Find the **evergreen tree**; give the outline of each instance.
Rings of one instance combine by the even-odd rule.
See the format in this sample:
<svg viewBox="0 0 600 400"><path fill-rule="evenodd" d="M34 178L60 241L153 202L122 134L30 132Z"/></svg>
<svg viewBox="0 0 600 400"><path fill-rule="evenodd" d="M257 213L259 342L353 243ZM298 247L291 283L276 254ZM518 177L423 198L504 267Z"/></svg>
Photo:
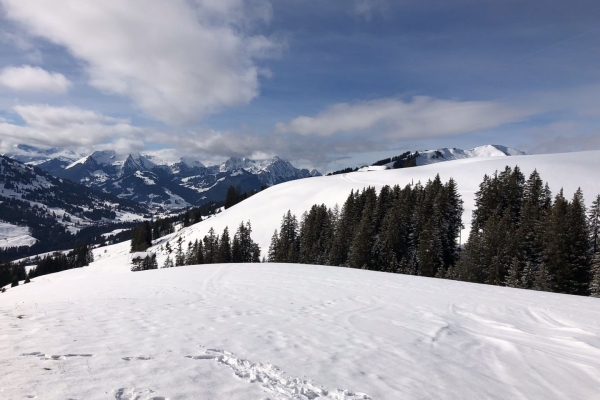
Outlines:
<svg viewBox="0 0 600 400"><path fill-rule="evenodd" d="M240 196L239 190L237 190L232 184L228 189L226 194L224 206L226 210L227 209L231 207L236 204L237 204L239 196Z"/></svg>
<svg viewBox="0 0 600 400"><path fill-rule="evenodd" d="M368 202L365 208L361 219L353 239L352 244L349 250L348 261L348 266L354 268L371 269L373 265L371 254L371 250L373 245L373 221L374 205L372 202Z"/></svg>
<svg viewBox="0 0 600 400"><path fill-rule="evenodd" d="M275 230L273 236L272 236L268 254L268 262L274 263L280 261L278 260L279 248L279 237L278 232L279 231Z"/></svg>
<svg viewBox="0 0 600 400"><path fill-rule="evenodd" d="M564 293L571 293L573 288L571 284L574 279L572 266L571 268L567 259L567 255L569 250L568 223L567 215L569 210L569 206L568 201L564 198L563 189L556 195L548 215L544 228L544 249L543 258L544 270L542 275L546 278L543 285L546 281L553 291ZM552 281L548 278L552 276Z"/></svg>
<svg viewBox="0 0 600 400"><path fill-rule="evenodd" d="M225 227L224 231L219 242L219 246L217 254L217 258L216 262L221 263L230 263L232 258L231 245L230 237L229 236L228 227Z"/></svg>
<svg viewBox="0 0 600 400"><path fill-rule="evenodd" d="M174 266L173 262L170 256L167 256L167 257L162 267L163 268L173 268Z"/></svg>
<svg viewBox="0 0 600 400"><path fill-rule="evenodd" d="M242 222L236 231L232 245L232 262L237 263L260 263L260 248L251 238L252 229L249 221L246 225Z"/></svg>
<svg viewBox="0 0 600 400"><path fill-rule="evenodd" d="M600 298L600 252L595 252L592 259L591 278L589 288L589 292L592 297Z"/></svg>
<svg viewBox="0 0 600 400"><path fill-rule="evenodd" d="M134 229L132 233L131 248L131 253L138 252L142 252L149 248L152 244L152 227L148 221L144 221L143 223L139 225Z"/></svg>
<svg viewBox="0 0 600 400"><path fill-rule="evenodd" d="M208 233L208 235L203 238L204 246L204 256L203 256L205 264L211 264L216 263L217 258L217 254L219 246L219 242L218 237L215 233L213 228L211 227Z"/></svg>
<svg viewBox="0 0 600 400"><path fill-rule="evenodd" d="M510 268L506 277L505 285L508 287L517 288L521 288L521 274L520 269L521 271L520 264L518 258L514 257L511 264Z"/></svg>
<svg viewBox="0 0 600 400"><path fill-rule="evenodd" d="M277 257L278 262L293 263L299 262L299 252L300 248L299 229L298 222L296 216L292 214L289 209L288 212L284 215L280 229L279 234Z"/></svg>
<svg viewBox="0 0 600 400"><path fill-rule="evenodd" d="M588 213L590 233L591 237L591 241L592 253L594 254L600 251L600 195L598 195L594 201Z"/></svg>
<svg viewBox="0 0 600 400"><path fill-rule="evenodd" d="M525 263L520 281L520 287L526 289L532 289L534 286L535 279L536 273L538 269L534 270L532 267L532 263L529 261Z"/></svg>
<svg viewBox="0 0 600 400"><path fill-rule="evenodd" d="M585 204L582 191L579 188L574 195L573 199L570 204L567 215L567 226L569 246L566 258L571 271L572 281L568 284L571 288L569 293L580 295L587 295L590 277L590 234Z"/></svg>
<svg viewBox="0 0 600 400"><path fill-rule="evenodd" d="M419 242L417 250L417 258L419 275L424 276L431 277L435 276L437 272L442 266L441 244L439 240L439 234L434 221L431 219L426 221L419 236Z"/></svg>
<svg viewBox="0 0 600 400"><path fill-rule="evenodd" d="M533 289L540 291L551 291L555 285L553 283L552 276L549 274L545 263L542 263L539 268L536 272L534 278Z"/></svg>
<svg viewBox="0 0 600 400"><path fill-rule="evenodd" d="M183 240L180 236L177 241L177 247L175 253L175 266L181 266L185 265L185 254L182 247Z"/></svg>

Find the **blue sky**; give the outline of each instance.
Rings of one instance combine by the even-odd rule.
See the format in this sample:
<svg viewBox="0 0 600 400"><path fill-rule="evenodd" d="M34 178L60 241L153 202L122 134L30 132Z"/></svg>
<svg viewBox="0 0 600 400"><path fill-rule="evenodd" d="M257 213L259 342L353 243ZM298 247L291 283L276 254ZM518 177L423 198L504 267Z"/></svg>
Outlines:
<svg viewBox="0 0 600 400"><path fill-rule="evenodd" d="M600 4L593 1L531 1L354 0L340 1L292 0L204 0L91 2L0 0L0 146L6 151L16 143L66 147L83 151L108 147L123 151L158 151L166 154L193 155L207 164L230 156L269 157L277 154L299 165L327 170L376 160L408 150L447 147L467 148L488 143L502 144L534 153L600 149L600 50Z"/></svg>

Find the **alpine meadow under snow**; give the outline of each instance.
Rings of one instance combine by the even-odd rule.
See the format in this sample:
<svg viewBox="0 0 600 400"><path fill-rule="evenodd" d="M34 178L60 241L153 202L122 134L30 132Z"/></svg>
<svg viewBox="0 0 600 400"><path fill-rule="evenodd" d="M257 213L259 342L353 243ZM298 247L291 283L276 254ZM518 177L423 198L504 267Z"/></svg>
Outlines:
<svg viewBox="0 0 600 400"><path fill-rule="evenodd" d="M0 379L0 395L4 398L151 399L432 399L594 399L600 386L600 304L599 299L337 267L290 264L216 264L131 272L130 242L94 249L94 262L88 266L34 278L30 284L9 288L0 298L0 334L7 343L0 351L3 372ZM341 205L351 190L428 181L439 173L443 182L453 177L464 202L462 241L467 239L475 193L483 177L517 164L526 176L536 168L555 194L562 187L568 195L581 187L589 203L600 191L600 182L592 171L600 171L600 151L513 157L470 158L406 169L352 173L292 181L269 188L208 219L156 240L148 252L156 252L159 266L168 257L164 247L201 239L213 228L218 234L227 226L232 233L242 222L251 221L252 235L265 256L271 239L285 212L301 215L314 204Z"/></svg>

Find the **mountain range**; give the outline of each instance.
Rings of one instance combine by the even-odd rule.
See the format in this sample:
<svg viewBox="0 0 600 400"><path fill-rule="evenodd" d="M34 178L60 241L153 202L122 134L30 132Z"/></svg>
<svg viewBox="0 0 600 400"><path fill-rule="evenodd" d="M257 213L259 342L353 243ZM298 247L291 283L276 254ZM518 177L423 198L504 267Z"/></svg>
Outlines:
<svg viewBox="0 0 600 400"><path fill-rule="evenodd" d="M18 145L13 152L5 155L22 162L32 164L54 176L72 181L108 194L142 203L151 209L160 211L200 205L224 200L228 187L235 186L242 192L258 191L263 187L275 185L284 182L321 175L317 170L297 169L289 162L277 157L268 160L258 161L245 158L231 158L220 164L206 167L201 161L188 158L181 158L175 161L163 160L156 156L136 153L129 154L125 157L119 157L117 153L109 150L97 151L81 157L70 151L58 149L38 149L32 146Z"/></svg>

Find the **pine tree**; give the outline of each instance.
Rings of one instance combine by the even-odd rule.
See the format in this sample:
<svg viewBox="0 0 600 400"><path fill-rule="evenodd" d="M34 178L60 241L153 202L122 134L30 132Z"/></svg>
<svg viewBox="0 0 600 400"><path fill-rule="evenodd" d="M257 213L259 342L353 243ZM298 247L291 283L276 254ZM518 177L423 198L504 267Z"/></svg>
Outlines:
<svg viewBox="0 0 600 400"><path fill-rule="evenodd" d="M431 277L435 276L438 270L442 268L442 263L441 244L439 240L439 234L437 228L433 219L429 219L424 225L419 236L419 242L417 250L417 259L419 271L419 275L424 276Z"/></svg>
<svg viewBox="0 0 600 400"><path fill-rule="evenodd" d="M595 252L592 259L591 278L589 288L589 292L591 297L600 298L600 252Z"/></svg>
<svg viewBox="0 0 600 400"><path fill-rule="evenodd" d="M552 277L548 272L547 268L545 263L541 263L539 268L535 275L534 279L533 288L539 291L551 291L556 286L553 282Z"/></svg>
<svg viewBox="0 0 600 400"><path fill-rule="evenodd" d="M215 234L214 229L211 227L208 233L208 235L203 238L204 246L204 262L207 264L212 264L216 262L218 249L219 247L219 242L218 238Z"/></svg>
<svg viewBox="0 0 600 400"><path fill-rule="evenodd" d="M195 249L198 248L195 251L195 257L194 264L199 265L203 264L205 263L204 258L204 254L203 241L199 240L201 241L196 240L195 245Z"/></svg>
<svg viewBox="0 0 600 400"><path fill-rule="evenodd" d="M592 249L592 253L595 254L600 251L600 195L598 195L594 201L588 213L590 233L591 237Z"/></svg>
<svg viewBox="0 0 600 400"><path fill-rule="evenodd" d="M526 289L532 289L534 286L535 278L537 271L533 269L532 264L529 260L525 264L520 280L520 287Z"/></svg>
<svg viewBox="0 0 600 400"><path fill-rule="evenodd" d="M183 240L180 236L177 241L177 246L175 254L175 266L181 266L185 265L185 254L184 254L182 246Z"/></svg>
<svg viewBox="0 0 600 400"><path fill-rule="evenodd" d="M587 295L590 278L590 233L583 194L579 188L574 195L573 200L571 201L567 215L567 226L569 245L567 256L567 262L572 270L571 274L572 278L570 294Z"/></svg>
<svg viewBox="0 0 600 400"><path fill-rule="evenodd" d="M170 256L167 256L167 257L162 267L163 268L173 268L174 266L173 262Z"/></svg>
<svg viewBox="0 0 600 400"><path fill-rule="evenodd" d="M571 284L574 280L573 273L574 272L567 259L567 255L569 251L569 227L567 215L569 211L569 206L568 201L564 198L563 189L555 197L554 202L551 207L544 227L544 246L543 261L544 267L543 276L551 276L553 277L551 290L562 293L571 293L573 288Z"/></svg>
<svg viewBox="0 0 600 400"><path fill-rule="evenodd" d="M279 253L279 237L277 229L276 229L271 239L271 241L268 254L268 262L274 263L279 261L278 257Z"/></svg>
<svg viewBox="0 0 600 400"><path fill-rule="evenodd" d="M505 285L508 287L517 288L521 288L521 281L520 264L519 260L515 257L512 261L510 268L506 277Z"/></svg>
<svg viewBox="0 0 600 400"><path fill-rule="evenodd" d="M231 243L229 235L228 227L225 227L223 233L219 242L219 246L217 254L217 261L215 262L222 263L230 263L232 258L231 249Z"/></svg>
<svg viewBox="0 0 600 400"><path fill-rule="evenodd" d="M138 252L142 252L149 248L152 244L152 227L148 221L144 221L143 223L138 225L134 229L132 233L131 248L131 253Z"/></svg>
<svg viewBox="0 0 600 400"><path fill-rule="evenodd" d="M278 262L293 263L299 263L299 250L300 246L298 221L295 215L291 214L290 209L285 215L284 215L280 229L279 234L277 258Z"/></svg>
<svg viewBox="0 0 600 400"><path fill-rule="evenodd" d="M369 202L366 206L350 247L348 257L348 266L352 268L365 269L371 269L373 266L371 252L373 241L373 203Z"/></svg>
<svg viewBox="0 0 600 400"><path fill-rule="evenodd" d="M260 247L252 240L251 235L252 230L249 220L246 225L242 222L238 228L234 237L232 245L232 262L237 263L260 263Z"/></svg>

